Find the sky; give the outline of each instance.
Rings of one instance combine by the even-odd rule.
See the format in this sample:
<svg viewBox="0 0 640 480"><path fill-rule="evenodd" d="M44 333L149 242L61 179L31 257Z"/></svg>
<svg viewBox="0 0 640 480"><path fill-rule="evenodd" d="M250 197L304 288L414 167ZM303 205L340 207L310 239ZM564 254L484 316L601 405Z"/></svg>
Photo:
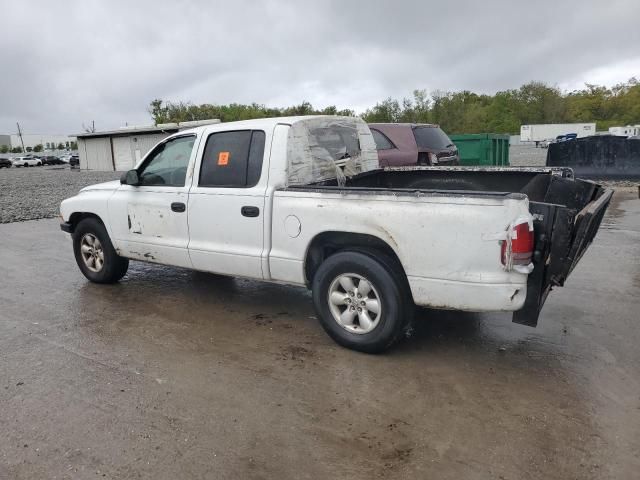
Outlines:
<svg viewBox="0 0 640 480"><path fill-rule="evenodd" d="M153 123L147 108L153 98L196 103L255 103L282 107L307 101L320 108L331 105L361 112L388 97L401 99L416 89L455 91L461 89L490 94L536 80L567 90L580 89L586 82L611 86L640 75L640 4L637 0L581 1L505 1L347 0L186 1L142 0L66 0L62 2L22 0L0 0L0 62L0 133L15 133L17 121L25 133L72 134L94 121L98 130Z"/></svg>

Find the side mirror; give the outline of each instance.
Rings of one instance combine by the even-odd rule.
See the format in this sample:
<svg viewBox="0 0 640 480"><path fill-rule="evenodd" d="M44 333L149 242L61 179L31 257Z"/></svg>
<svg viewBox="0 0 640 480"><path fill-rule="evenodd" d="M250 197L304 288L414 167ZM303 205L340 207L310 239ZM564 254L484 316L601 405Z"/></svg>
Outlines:
<svg viewBox="0 0 640 480"><path fill-rule="evenodd" d="M138 186L140 182L140 181L137 170L133 169L126 172L122 175L120 180L121 184L129 185L134 186Z"/></svg>

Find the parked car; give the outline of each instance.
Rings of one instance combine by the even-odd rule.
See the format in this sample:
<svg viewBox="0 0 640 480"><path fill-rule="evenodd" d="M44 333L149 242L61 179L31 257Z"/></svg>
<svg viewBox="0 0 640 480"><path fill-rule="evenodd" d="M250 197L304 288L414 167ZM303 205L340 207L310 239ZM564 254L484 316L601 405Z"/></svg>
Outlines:
<svg viewBox="0 0 640 480"><path fill-rule="evenodd" d="M370 123L369 127L375 141L381 166L413 166L418 165L435 166L460 165L460 160L457 148L445 133L437 125L429 124L389 123Z"/></svg>
<svg viewBox="0 0 640 480"><path fill-rule="evenodd" d="M79 167L79 156L77 155L72 155L71 157L70 155L68 162L70 166L70 168L74 168Z"/></svg>
<svg viewBox="0 0 640 480"><path fill-rule="evenodd" d="M380 168L374 140L365 122L353 117L314 116L254 120L208 125L176 133L157 144L134 169L124 173L120 180L89 186L61 203L62 230L71 234L77 266L92 283L114 283L126 274L130 259L146 261L233 276L310 287L319 322L337 344L367 352L381 352L401 337L409 326L415 305L469 311L511 311L515 322L534 326L551 287L561 286L595 236L613 191L572 177L570 169L535 168L507 169L448 167ZM467 191L451 190L450 179L467 182Z"/></svg>
<svg viewBox="0 0 640 480"><path fill-rule="evenodd" d="M64 163L69 163L69 159L70 159L72 155L70 154L64 154L59 157L59 159Z"/></svg>
<svg viewBox="0 0 640 480"><path fill-rule="evenodd" d="M18 157L14 158L12 162L14 167L20 167L41 166L42 164L41 160L37 158L30 156L24 156L22 157Z"/></svg>
<svg viewBox="0 0 640 480"><path fill-rule="evenodd" d="M64 162L59 158L55 156L44 156L40 158L44 166L45 165L57 165L64 164Z"/></svg>
<svg viewBox="0 0 640 480"><path fill-rule="evenodd" d="M10 168L12 165L12 161L6 158L0 158L0 168Z"/></svg>

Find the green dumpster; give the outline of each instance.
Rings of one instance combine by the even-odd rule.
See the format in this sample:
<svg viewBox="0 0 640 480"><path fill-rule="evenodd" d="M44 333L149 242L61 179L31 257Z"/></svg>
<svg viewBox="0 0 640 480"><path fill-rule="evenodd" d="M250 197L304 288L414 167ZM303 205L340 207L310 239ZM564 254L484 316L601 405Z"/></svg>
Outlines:
<svg viewBox="0 0 640 480"><path fill-rule="evenodd" d="M457 134L459 135L448 135L458 149L460 158L461 165L468 166L509 166L509 135L501 134Z"/></svg>

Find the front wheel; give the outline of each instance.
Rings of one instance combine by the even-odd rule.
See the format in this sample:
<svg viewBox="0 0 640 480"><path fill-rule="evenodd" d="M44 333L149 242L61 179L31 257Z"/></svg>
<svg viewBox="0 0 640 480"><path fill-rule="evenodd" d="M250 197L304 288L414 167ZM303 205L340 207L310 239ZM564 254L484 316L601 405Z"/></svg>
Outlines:
<svg viewBox="0 0 640 480"><path fill-rule="evenodd" d="M103 224L95 218L84 218L77 226L73 234L73 245L76 261L80 269L87 279L96 283L115 283L125 275L128 269L129 260L117 254L111 242L107 232Z"/></svg>
<svg viewBox="0 0 640 480"><path fill-rule="evenodd" d="M413 304L407 291L406 281L388 258L381 254L377 259L365 253L356 251L344 251L332 255L323 262L314 276L312 288L314 304L321 324L327 333L339 344L348 348L369 353L378 353L387 349L401 337L410 321L413 308Z"/></svg>

